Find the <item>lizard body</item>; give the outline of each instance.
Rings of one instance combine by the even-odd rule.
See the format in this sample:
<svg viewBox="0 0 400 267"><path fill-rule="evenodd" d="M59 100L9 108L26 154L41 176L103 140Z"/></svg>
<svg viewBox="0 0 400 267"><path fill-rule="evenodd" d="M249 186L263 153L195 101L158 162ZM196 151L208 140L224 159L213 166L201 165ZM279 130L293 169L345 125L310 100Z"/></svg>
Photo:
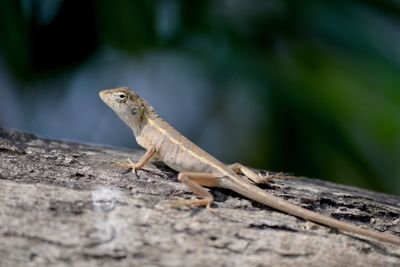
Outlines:
<svg viewBox="0 0 400 267"><path fill-rule="evenodd" d="M367 229L320 214L295 205L266 192L253 184L265 182L263 179L246 167L240 164L234 164L229 167L218 160L193 143L162 119L148 103L126 87L121 87L113 89L104 90L99 93L101 98L132 130L139 145L146 149L145 155L136 163L131 162L119 165L131 168L135 172L151 160L159 159L173 169L179 172L178 180L185 184L194 192L199 195L202 199L186 200L181 200L178 205L194 205L210 207L213 201L213 197L204 187L217 187L229 189L246 197L273 208L277 210L282 211L300 218L322 224L336 229L366 236L393 243L400 244L400 237ZM243 173L247 179L237 174Z"/></svg>

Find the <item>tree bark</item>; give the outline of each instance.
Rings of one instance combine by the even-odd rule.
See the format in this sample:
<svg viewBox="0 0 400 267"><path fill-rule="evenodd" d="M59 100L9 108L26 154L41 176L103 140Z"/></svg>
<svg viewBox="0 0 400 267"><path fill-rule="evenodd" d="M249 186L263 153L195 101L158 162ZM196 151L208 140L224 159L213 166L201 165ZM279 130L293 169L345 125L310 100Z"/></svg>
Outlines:
<svg viewBox="0 0 400 267"><path fill-rule="evenodd" d="M177 181L177 173L161 163L148 166L149 171L138 171L138 175L127 173L113 165L112 161L138 160L144 152L46 139L10 130L0 129L0 266L331 266L400 266L400 248L394 245L341 232L285 214L249 200L227 190L210 189L215 198L216 215L203 208L170 208L170 200L193 197L192 193ZM400 236L400 198L348 186L340 185L313 179L300 178L276 180L271 187L263 187L264 190L308 209L351 223Z"/></svg>

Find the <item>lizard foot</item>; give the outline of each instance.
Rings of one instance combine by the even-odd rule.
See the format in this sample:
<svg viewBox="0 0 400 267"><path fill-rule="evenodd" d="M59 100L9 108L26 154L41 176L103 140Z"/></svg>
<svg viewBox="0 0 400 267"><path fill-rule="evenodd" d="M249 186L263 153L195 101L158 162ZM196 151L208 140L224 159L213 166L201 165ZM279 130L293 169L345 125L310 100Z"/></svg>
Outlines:
<svg viewBox="0 0 400 267"><path fill-rule="evenodd" d="M216 210L215 208L211 208L212 200L211 201L208 199L189 199L191 200L185 199L177 199L179 200L171 201L171 207L176 208L187 206L191 207L204 206L205 206L208 211L212 212L216 212Z"/></svg>
<svg viewBox="0 0 400 267"><path fill-rule="evenodd" d="M113 164L121 168L127 168L127 171L122 174L124 174L128 173L132 171L133 172L137 175L137 170L143 169L144 170L142 167L138 166L138 164L137 163L133 163L128 157L127 162L113 162Z"/></svg>
<svg viewBox="0 0 400 267"><path fill-rule="evenodd" d="M298 178L298 177L286 174L286 173L281 172L272 174L268 172L267 171L264 175L260 173L258 175L257 184L268 184L272 182L273 182L274 179L293 179Z"/></svg>

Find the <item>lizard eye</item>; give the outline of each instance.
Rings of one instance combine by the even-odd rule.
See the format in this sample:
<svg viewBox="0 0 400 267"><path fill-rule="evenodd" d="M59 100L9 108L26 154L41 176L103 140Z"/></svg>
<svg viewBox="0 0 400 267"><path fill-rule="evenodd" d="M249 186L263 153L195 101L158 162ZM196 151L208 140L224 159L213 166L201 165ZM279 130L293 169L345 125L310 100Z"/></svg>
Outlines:
<svg viewBox="0 0 400 267"><path fill-rule="evenodd" d="M125 93L121 92L120 92L116 95L117 97L117 99L115 99L119 102L123 102L126 101L127 97L127 95Z"/></svg>

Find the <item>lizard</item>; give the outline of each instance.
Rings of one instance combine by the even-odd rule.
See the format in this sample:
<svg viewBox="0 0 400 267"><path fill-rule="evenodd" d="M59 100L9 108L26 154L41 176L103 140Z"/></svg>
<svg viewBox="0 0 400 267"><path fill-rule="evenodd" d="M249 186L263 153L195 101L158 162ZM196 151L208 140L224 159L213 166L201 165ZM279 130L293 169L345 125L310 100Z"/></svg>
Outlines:
<svg viewBox="0 0 400 267"><path fill-rule="evenodd" d="M255 184L268 183L269 179L268 175L263 177L258 175L249 168L239 163L226 165L193 143L160 117L152 106L135 92L126 87L120 87L112 89L107 89L99 92L100 97L128 126L132 130L138 144L147 151L136 164L131 161L119 163L121 167L126 167L136 173L139 169L144 169L144 165L155 160L160 160L168 166L178 172L178 180L184 184L201 198L191 199L182 199L175 203L179 206L205 206L209 211L214 200L212 194L205 188L217 187L231 190L243 196L282 212L345 232L361 235L383 241L400 244L400 237L398 236L365 228L329 217L296 205L265 191Z"/></svg>

